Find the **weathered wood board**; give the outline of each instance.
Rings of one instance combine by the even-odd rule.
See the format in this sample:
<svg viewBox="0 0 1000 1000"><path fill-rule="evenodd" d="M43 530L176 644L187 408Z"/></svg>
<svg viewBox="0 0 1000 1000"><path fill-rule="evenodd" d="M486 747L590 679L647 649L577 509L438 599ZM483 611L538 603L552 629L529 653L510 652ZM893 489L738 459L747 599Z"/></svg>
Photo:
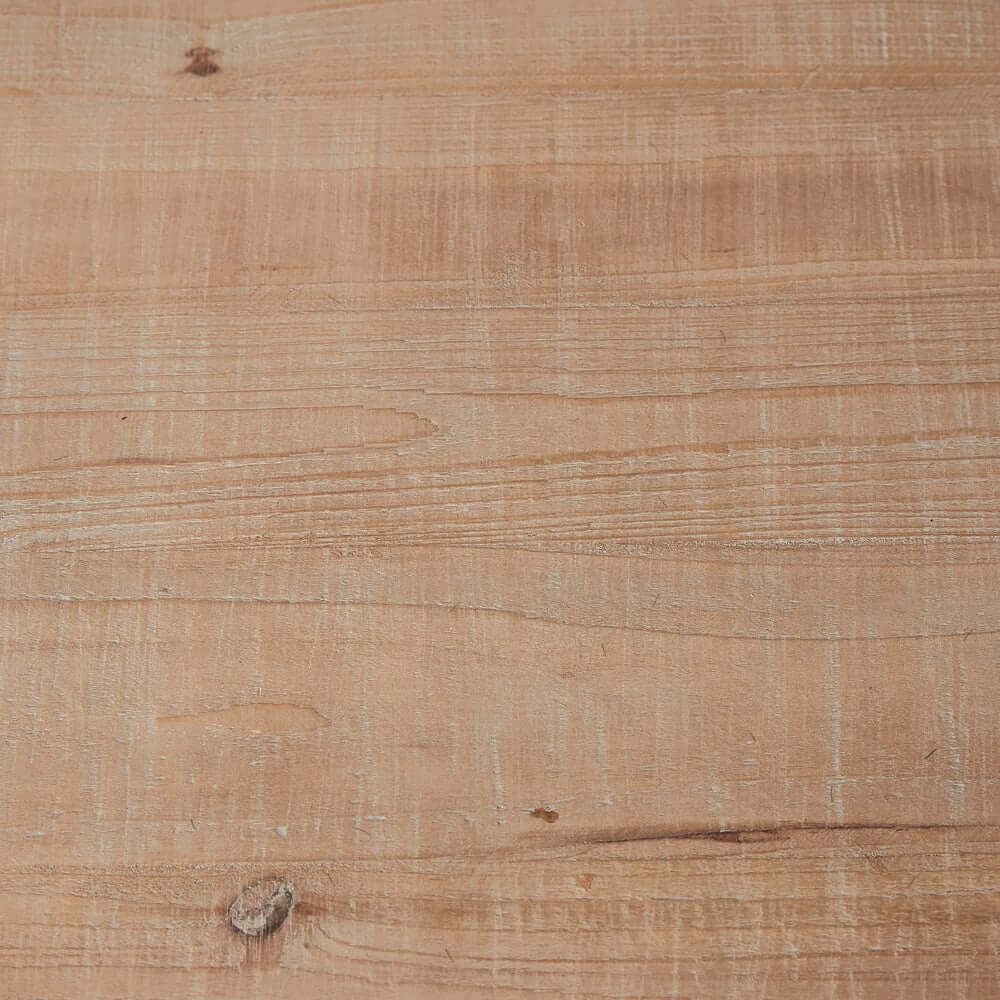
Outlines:
<svg viewBox="0 0 1000 1000"><path fill-rule="evenodd" d="M3 0L0 20L0 994L14 998L398 998L986 1000L1000 996L1000 8L994 0L548 0L325 3L321 0ZM267 876L295 897L252 924L274 932L249 938L230 923L229 907L246 887Z"/></svg>

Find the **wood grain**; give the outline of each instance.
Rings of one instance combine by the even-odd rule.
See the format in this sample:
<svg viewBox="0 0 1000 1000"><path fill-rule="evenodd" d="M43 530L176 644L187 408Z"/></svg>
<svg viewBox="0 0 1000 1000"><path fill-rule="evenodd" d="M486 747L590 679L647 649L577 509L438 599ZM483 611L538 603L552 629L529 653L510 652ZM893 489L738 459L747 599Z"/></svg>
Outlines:
<svg viewBox="0 0 1000 1000"><path fill-rule="evenodd" d="M1000 994L1000 181L1000 6L990 0L777 0L325 3L320 0L8 0L0 23L0 994L21 998L649 998L987 1000ZM229 906L260 879L294 893L294 906L248 923L274 932L250 939L231 926Z"/></svg>

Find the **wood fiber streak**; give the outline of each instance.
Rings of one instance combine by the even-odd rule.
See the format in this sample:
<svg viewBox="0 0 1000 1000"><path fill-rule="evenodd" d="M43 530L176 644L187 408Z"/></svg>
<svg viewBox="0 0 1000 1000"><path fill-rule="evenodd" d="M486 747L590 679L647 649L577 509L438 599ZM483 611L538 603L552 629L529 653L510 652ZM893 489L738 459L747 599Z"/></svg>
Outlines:
<svg viewBox="0 0 1000 1000"><path fill-rule="evenodd" d="M1000 990L1000 12L995 0L512 0L129 0L8 0L0 11L0 996L38 1000L275 1000L613 1000L994 1000Z"/></svg>

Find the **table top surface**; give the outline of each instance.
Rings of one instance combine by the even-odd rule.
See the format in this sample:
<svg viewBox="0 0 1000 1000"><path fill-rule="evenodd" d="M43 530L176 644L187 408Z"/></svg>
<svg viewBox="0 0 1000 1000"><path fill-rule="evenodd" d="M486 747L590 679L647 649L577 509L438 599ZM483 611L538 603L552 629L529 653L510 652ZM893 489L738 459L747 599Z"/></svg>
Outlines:
<svg viewBox="0 0 1000 1000"><path fill-rule="evenodd" d="M1000 672L1000 265L1000 5L994 0L385 0L4 0L0 20L0 994L21 998L543 999L982 1000L1000 995Z"/></svg>

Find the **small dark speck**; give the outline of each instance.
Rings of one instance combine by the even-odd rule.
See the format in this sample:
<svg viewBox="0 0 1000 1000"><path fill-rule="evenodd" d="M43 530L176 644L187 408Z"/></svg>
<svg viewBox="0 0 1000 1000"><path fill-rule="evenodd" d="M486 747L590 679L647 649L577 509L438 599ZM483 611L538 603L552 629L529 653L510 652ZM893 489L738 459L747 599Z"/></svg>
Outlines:
<svg viewBox="0 0 1000 1000"><path fill-rule="evenodd" d="M559 813L555 810L545 807L538 807L530 811L530 815L540 819L547 823L555 823L559 818Z"/></svg>
<svg viewBox="0 0 1000 1000"><path fill-rule="evenodd" d="M119 420L124 421L128 419L127 416L121 416Z"/></svg>

